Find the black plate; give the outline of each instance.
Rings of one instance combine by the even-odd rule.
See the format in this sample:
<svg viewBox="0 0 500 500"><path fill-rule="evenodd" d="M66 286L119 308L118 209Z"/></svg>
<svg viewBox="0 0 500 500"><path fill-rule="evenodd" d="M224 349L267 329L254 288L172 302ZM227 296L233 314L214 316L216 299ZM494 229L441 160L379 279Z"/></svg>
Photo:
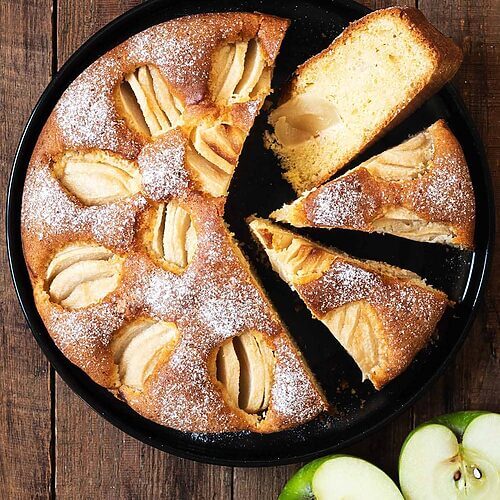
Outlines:
<svg viewBox="0 0 500 500"><path fill-rule="evenodd" d="M276 306L337 409L335 416L318 419L295 430L267 435L248 433L225 434L217 436L184 433L158 425L143 418L92 381L60 353L49 336L35 308L31 287L21 249L20 226L21 199L26 170L35 142L46 119L63 91L80 72L104 52L131 35L154 24L183 15L201 12L233 10L260 11L290 18L294 21L286 37L277 65L273 87L279 88L299 63L325 47L351 21L367 13L368 9L348 0L334 1L185 0L181 2L152 0L128 12L98 32L73 55L46 89L31 116L19 144L10 180L7 208L7 241L11 270L22 309L38 343L63 380L81 397L115 426L146 443L176 455L201 461L226 465L276 465L311 459L349 444L381 426L416 400L449 362L465 338L474 318L490 264L494 227L494 207L489 172L481 141L457 92L449 85L404 123L376 144L364 157L396 144L411 133L416 133L441 117L445 118L464 148L475 190L477 207L476 248L475 252L465 252L443 246L412 242L388 236L371 235L350 231L308 231L320 242L333 245L358 257L382 260L417 272L438 288L443 290L459 304L446 314L439 326L439 336L417 358L406 372L378 393L368 383L361 383L359 370L322 324L311 319L301 302L269 268L250 238L244 219L254 213L265 215L293 197L291 189L281 178L277 161L261 146L265 117L259 117L246 144L231 188L225 218L245 249Z"/></svg>

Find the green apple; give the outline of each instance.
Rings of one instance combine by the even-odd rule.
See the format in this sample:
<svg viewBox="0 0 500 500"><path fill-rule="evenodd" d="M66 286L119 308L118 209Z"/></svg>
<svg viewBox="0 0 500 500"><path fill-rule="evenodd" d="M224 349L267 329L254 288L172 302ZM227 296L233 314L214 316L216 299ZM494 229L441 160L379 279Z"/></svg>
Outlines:
<svg viewBox="0 0 500 500"><path fill-rule="evenodd" d="M313 461L300 469L288 482L279 496L279 500L303 500L307 499L332 500L348 499L353 500L364 500L368 498L372 500L404 500L395 484L385 473L367 461L349 455L331 455Z"/></svg>
<svg viewBox="0 0 500 500"><path fill-rule="evenodd" d="M406 438L401 451L399 462L399 479L402 491L406 500L442 500L469 499L496 500L500 499L500 414L485 412L460 412L439 417L418 427Z"/></svg>

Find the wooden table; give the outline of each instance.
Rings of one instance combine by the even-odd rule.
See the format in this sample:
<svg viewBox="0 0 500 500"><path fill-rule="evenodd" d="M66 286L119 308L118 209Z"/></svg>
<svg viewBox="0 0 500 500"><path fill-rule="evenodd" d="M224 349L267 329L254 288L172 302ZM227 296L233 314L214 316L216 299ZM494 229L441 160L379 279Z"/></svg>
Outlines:
<svg viewBox="0 0 500 500"><path fill-rule="evenodd" d="M6 499L43 498L47 497L109 499L155 498L195 499L274 499L286 480L299 466L259 469L246 469L203 465L164 454L135 440L113 427L81 401L53 372L28 330L15 297L8 270L4 238L2 234L0 252L3 273L0 279L2 331L0 354L0 451L1 469L0 498ZM56 70L82 42L110 20L137 4L139 0L0 0L0 47L1 61L0 86L0 110L1 206L4 206L7 183L14 151L23 126L34 104ZM500 337L499 332L500 296L499 292L500 262L497 254L487 294L474 328L453 364L417 404L379 432L345 451L371 460L395 477L398 452L405 436L414 425L440 413L464 409L485 409L500 411ZM497 197L500 193L500 6L499 0L429 0L392 2L364 0L365 4L375 9L393 4L417 5L434 24L463 47L465 60L455 80L479 129L487 149Z"/></svg>

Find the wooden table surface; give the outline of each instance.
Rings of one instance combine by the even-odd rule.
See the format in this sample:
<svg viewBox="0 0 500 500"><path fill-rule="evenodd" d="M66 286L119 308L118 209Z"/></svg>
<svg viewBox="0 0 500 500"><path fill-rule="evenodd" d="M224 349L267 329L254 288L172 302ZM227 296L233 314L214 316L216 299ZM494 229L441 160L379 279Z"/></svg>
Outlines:
<svg viewBox="0 0 500 500"><path fill-rule="evenodd" d="M12 287L6 257L5 239L2 234L0 249L2 275L0 279L2 334L0 341L0 457L1 469L0 498L6 499L42 498L95 499L169 498L182 499L274 499L286 480L300 465L261 469L246 469L204 465L168 455L142 444L113 427L81 401L53 372L25 324ZM76 48L99 28L126 10L138 4L139 0L0 0L0 101L1 119L0 130L1 206L4 206L8 177L15 148L25 122L34 104L54 73ZM418 403L377 433L345 451L372 461L395 477L398 453L403 439L414 425L441 413L465 409L485 409L500 411L499 313L500 245L497 240L497 252L487 294L474 327L456 360ZM486 145L497 198L500 194L500 0L469 0L365 1L366 6L378 8L394 4L418 6L432 23L462 46L466 58L454 81L461 91Z"/></svg>

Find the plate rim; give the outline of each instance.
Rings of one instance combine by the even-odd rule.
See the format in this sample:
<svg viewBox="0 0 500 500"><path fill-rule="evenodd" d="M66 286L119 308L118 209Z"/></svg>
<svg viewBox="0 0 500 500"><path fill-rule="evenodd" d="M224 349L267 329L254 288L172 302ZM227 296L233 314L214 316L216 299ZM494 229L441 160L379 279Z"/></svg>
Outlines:
<svg viewBox="0 0 500 500"><path fill-rule="evenodd" d="M149 0L127 11L107 24L86 40L68 59L47 85L26 122L13 158L8 184L5 212L7 253L11 277L20 306L30 331L53 368L74 393L95 411L114 426L136 439L159 450L181 457L204 463L228 466L272 466L290 464L308 460L331 453L360 440L380 429L412 405L424 394L443 373L462 346L476 318L480 304L485 292L492 264L495 234L495 207L490 168L483 143L476 127L460 95L453 85L448 84L441 90L452 100L474 143L487 196L488 221L487 236L482 265L478 271L478 284L473 293L474 297L467 319L458 338L439 366L423 385L390 413L370 426L344 440L340 439L336 444L307 453L289 454L285 457L268 459L226 459L196 452L156 441L154 435L146 435L120 418L100 400L99 396L94 397L68 372L68 368L56 358L61 353L48 334L50 341L45 341L34 320L41 320L35 306L27 302L33 297L26 297L21 288L28 272L23 256L16 255L16 246L21 240L19 225L21 202L16 202L16 187L24 185L26 169L38 135L33 139L31 128L41 129L53 107L47 104L54 90L72 68L79 65L82 56L105 35L136 16L160 5L166 8L177 0ZM327 0L328 4L333 7L338 6L355 12L361 16L372 10L352 0ZM320 0L311 0L315 5L325 4ZM63 355L65 362L74 367ZM28 278L29 290L31 285Z"/></svg>

